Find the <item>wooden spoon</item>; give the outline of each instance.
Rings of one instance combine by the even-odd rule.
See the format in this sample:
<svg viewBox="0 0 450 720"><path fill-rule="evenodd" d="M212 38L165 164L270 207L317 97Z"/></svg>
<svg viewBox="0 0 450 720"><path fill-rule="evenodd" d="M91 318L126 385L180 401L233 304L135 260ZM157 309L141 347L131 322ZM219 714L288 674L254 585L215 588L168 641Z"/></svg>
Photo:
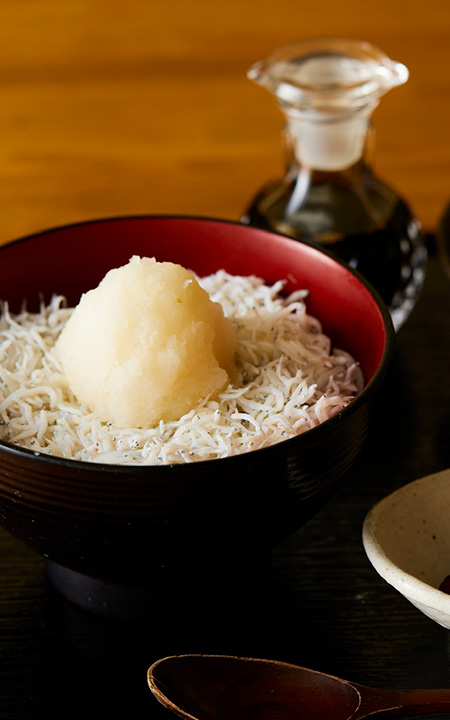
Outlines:
<svg viewBox="0 0 450 720"><path fill-rule="evenodd" d="M205 655L181 655L164 658L154 663L148 670L148 681L151 690L160 703L180 717L195 720L320 720L357 720L370 716L396 718L433 713L450 712L450 689L394 690L373 689L309 669L271 660Z"/></svg>

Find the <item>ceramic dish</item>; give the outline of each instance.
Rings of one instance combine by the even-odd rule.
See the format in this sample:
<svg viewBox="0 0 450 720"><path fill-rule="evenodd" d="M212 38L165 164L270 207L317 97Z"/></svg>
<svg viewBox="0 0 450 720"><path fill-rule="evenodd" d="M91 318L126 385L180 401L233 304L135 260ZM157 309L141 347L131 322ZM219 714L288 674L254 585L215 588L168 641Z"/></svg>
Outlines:
<svg viewBox="0 0 450 720"><path fill-rule="evenodd" d="M417 480L404 486L379 502L368 513L363 526L363 541L365 550L370 561L379 574L423 613L442 626L450 629L450 596L438 588L450 572L450 469Z"/></svg>

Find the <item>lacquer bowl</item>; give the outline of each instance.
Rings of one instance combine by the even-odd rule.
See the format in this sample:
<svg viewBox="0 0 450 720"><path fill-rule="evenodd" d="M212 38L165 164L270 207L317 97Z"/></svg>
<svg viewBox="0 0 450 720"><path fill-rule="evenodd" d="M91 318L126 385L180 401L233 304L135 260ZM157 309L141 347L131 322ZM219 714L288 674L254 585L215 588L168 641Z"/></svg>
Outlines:
<svg viewBox="0 0 450 720"><path fill-rule="evenodd" d="M96 286L109 269L126 264L132 255L153 256L158 260L174 261L204 276L222 268L233 274L257 274L269 282L287 278L287 292L300 288L309 289L308 311L319 318L336 346L348 350L360 363L366 381L363 391L344 411L308 432L270 447L234 457L180 465L150 467L88 463L40 454L0 441L0 515L2 527L45 557L49 577L64 595L85 608L112 615L127 613L144 587L155 597L157 588L167 584L189 582L191 586L218 573L232 578L236 567L271 549L304 524L325 503L356 459L367 435L371 407L392 356L393 332L388 310L374 292L357 274L325 253L272 233L230 222L188 217L147 216L106 219L57 228L15 241L0 248L0 297L17 311L25 298L29 309L38 309L41 295L48 302L53 294L63 294L73 306L83 292Z"/></svg>
<svg viewBox="0 0 450 720"><path fill-rule="evenodd" d="M444 627L450 629L450 595L438 589L450 574L450 470L444 470L409 483L380 501L369 512L363 524L363 543L369 560L383 579L391 585L425 615Z"/></svg>

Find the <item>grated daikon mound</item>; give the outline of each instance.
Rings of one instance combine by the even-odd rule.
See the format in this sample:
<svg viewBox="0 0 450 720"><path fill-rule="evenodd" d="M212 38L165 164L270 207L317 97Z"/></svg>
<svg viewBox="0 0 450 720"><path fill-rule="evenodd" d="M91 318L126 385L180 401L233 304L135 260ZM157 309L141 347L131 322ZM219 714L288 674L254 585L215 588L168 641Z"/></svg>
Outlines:
<svg viewBox="0 0 450 720"><path fill-rule="evenodd" d="M116 464L163 465L218 459L260 449L300 434L322 423L346 407L365 385L357 362L347 352L332 347L331 341L322 331L319 321L306 312L305 290L286 297L282 296L283 280L268 287L261 278L233 276L221 271L198 280L214 302L219 302L236 329L237 339L236 355L237 377L213 398L207 396L194 408L177 420L142 429L134 427L120 428L109 422L103 422L76 398L68 384L55 351L55 344L74 311L66 306L62 297L56 296L38 313L23 312L12 315L5 303L0 319L0 438L33 451L75 460Z"/></svg>
<svg viewBox="0 0 450 720"><path fill-rule="evenodd" d="M212 302L193 274L179 265L134 256L126 266L109 271L97 287L83 295L57 342L56 349L69 385L80 403L84 403L101 421L114 423L118 427L150 427L162 421L176 420L193 408L205 397L212 396L227 385L234 371L235 331L231 321L225 318L220 304Z"/></svg>

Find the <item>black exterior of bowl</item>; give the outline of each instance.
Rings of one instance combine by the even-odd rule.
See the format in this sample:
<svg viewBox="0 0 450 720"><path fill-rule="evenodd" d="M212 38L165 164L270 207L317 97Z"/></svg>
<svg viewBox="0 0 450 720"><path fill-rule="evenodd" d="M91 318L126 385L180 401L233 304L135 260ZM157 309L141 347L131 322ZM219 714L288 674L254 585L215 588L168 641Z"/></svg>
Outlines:
<svg viewBox="0 0 450 720"><path fill-rule="evenodd" d="M392 357L393 332L388 312L374 292L349 270L318 251L310 248L294 252L307 253L344 273L344 281L359 284L374 306L376 330L364 326L372 320L363 319L365 363L370 379L362 393L343 412L307 433L268 448L236 457L165 467L117 466L64 460L35 453L0 441L0 522L9 532L49 560L54 566L119 585L149 586L194 579L210 573L232 573L239 559L241 564L270 549L303 525L328 499L356 459L368 432L370 407ZM277 256L299 243L236 224L197 219L151 218L121 219L72 226L34 236L0 248L0 258L5 276L0 285L0 296L17 305L25 295L31 304L42 291L49 298L53 292L65 294L75 303L82 292L96 285L107 270L127 261L131 254L155 254L158 259L172 259L178 248L181 263L206 273L223 266L227 257L233 258L231 270L254 266L254 248L247 249L245 238L250 236L274 245ZM216 238L214 231L223 233L223 250L203 253ZM335 333L350 343L362 341L354 333L336 327ZM175 239L169 253L158 237L167 230ZM361 313L352 300L346 317L350 323ZM144 233L139 242L134 242L135 222ZM324 324L346 322L326 317ZM118 235L108 246L112 227ZM367 346L373 334L373 358ZM185 259L190 253L194 261L190 266ZM18 282L27 266L23 283ZM240 245L233 242L238 233Z"/></svg>
<svg viewBox="0 0 450 720"><path fill-rule="evenodd" d="M146 468L125 466L118 472L116 468L58 460L0 447L0 492L1 524L15 536L56 563L88 575L126 584L152 584L156 574L193 577L198 572L231 566L237 561L271 548L306 522L325 501L353 463L365 439L368 428L368 406L364 404L340 421L313 430L300 437L263 450L237 457L178 466Z"/></svg>

